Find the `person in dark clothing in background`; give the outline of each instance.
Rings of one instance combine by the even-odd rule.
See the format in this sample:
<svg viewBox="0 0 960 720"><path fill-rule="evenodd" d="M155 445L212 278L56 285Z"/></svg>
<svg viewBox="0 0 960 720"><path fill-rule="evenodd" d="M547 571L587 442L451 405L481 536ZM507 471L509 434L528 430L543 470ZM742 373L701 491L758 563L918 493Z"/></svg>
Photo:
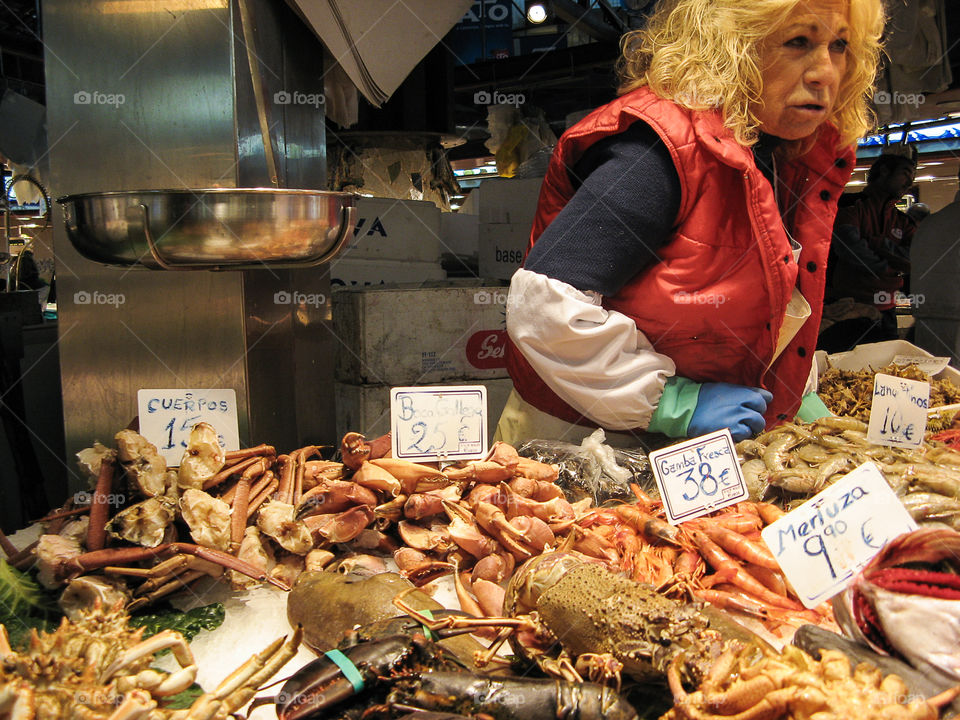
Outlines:
<svg viewBox="0 0 960 720"><path fill-rule="evenodd" d="M821 336L818 346L832 352L850 348L859 343L898 339L895 303L896 293L904 287L905 277L910 271L909 248L917 224L895 205L913 183L917 163L906 155L883 154L873 163L869 171L866 188L849 203L839 208L834 225L831 252L831 265L827 301L851 297L855 302L874 306L880 313L879 320L860 318L844 321L831 327L828 335Z"/></svg>

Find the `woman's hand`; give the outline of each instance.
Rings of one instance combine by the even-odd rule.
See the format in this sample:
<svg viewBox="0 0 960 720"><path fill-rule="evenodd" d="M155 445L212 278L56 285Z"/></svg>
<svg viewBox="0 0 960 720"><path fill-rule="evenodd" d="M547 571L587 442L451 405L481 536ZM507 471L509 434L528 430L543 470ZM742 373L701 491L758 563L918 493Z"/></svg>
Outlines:
<svg viewBox="0 0 960 720"><path fill-rule="evenodd" d="M758 433L764 429L766 422L763 415L773 395L767 390L725 383L697 383L687 378L674 376L666 382L659 402L648 427L649 431L662 433L672 437L694 437L729 427L734 440L739 441Z"/></svg>
<svg viewBox="0 0 960 720"><path fill-rule="evenodd" d="M725 383L705 383L701 385L695 409L689 423L687 433L688 437L694 437L728 427L734 440L739 441L752 436L763 430L766 424L763 414L772 398L772 394L767 390Z"/></svg>

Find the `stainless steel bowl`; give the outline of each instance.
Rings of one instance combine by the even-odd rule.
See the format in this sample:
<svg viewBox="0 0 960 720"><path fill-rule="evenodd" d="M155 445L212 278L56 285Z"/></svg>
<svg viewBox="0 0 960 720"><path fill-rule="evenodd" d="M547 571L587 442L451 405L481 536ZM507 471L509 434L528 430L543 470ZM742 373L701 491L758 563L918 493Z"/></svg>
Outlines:
<svg viewBox="0 0 960 720"><path fill-rule="evenodd" d="M328 261L338 253L355 226L355 195L349 193L261 188L214 188L206 189L118 191L72 195L57 199L64 206L68 238L82 255L97 262L114 265L141 265L156 269L243 269L270 266L309 266Z"/></svg>

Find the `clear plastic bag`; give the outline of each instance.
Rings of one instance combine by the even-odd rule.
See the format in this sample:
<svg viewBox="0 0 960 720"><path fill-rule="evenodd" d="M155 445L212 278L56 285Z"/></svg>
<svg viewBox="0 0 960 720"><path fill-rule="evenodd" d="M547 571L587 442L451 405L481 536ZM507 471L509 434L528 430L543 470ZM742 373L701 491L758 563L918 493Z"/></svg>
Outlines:
<svg viewBox="0 0 960 720"><path fill-rule="evenodd" d="M521 456L558 466L559 472L557 483L569 501L574 502L589 496L597 507L609 500L635 500L630 484L635 483L651 497L659 497L647 455L642 450L629 450L614 448L603 443L604 435L603 430L598 430L578 445L559 441L534 439L526 442L517 450Z"/></svg>

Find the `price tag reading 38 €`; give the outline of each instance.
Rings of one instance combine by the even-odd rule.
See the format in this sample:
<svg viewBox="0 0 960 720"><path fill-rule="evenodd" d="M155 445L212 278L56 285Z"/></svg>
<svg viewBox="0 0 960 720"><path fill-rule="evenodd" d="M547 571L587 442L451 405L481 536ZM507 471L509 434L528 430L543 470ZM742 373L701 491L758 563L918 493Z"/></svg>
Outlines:
<svg viewBox="0 0 960 720"><path fill-rule="evenodd" d="M878 553L884 545L898 535L916 529L916 525L875 464L867 462L860 466L797 508L762 530L761 535L805 606L812 609L844 589L854 575Z"/></svg>
<svg viewBox="0 0 960 720"><path fill-rule="evenodd" d="M649 453L649 459L660 491L668 521L672 524L678 524L748 498L748 490L743 479L737 459L734 442L727 428Z"/></svg>
<svg viewBox="0 0 960 720"><path fill-rule="evenodd" d="M884 374L875 374L874 387L867 437L868 442L883 445L901 447L920 447L926 428L930 386L928 382L912 380Z"/></svg>
<svg viewBox="0 0 960 720"><path fill-rule="evenodd" d="M487 450L487 421L486 386L442 386L396 387L390 390L392 449L393 457L412 461L463 460L483 457Z"/></svg>

